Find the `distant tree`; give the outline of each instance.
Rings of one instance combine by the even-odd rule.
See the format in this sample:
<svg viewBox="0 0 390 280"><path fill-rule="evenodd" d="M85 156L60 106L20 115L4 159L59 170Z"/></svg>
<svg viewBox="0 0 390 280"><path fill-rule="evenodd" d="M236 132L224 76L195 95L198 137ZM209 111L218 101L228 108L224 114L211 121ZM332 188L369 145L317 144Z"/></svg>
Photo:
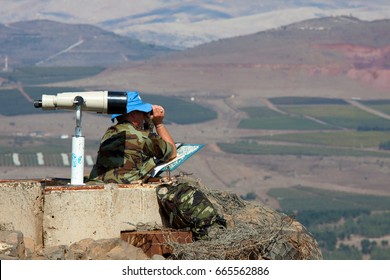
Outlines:
<svg viewBox="0 0 390 280"><path fill-rule="evenodd" d="M331 251L333 251L336 247L337 241L337 237L335 232L328 229L326 230L316 231L312 231L312 233L316 239L321 249L325 249Z"/></svg>
<svg viewBox="0 0 390 280"><path fill-rule="evenodd" d="M361 242L361 250L363 254L370 254L370 244L371 244L369 240L367 239L363 239Z"/></svg>
<svg viewBox="0 0 390 280"><path fill-rule="evenodd" d="M355 247L353 246L349 246L344 244L340 244L339 248L336 249L332 251L324 251L323 253L324 259L331 260L360 260L362 259L362 255L359 250Z"/></svg>
<svg viewBox="0 0 390 280"><path fill-rule="evenodd" d="M377 242L375 241L369 241L368 239L364 239L361 241L362 253L365 254L372 254L370 253L374 250L373 249L377 248Z"/></svg>

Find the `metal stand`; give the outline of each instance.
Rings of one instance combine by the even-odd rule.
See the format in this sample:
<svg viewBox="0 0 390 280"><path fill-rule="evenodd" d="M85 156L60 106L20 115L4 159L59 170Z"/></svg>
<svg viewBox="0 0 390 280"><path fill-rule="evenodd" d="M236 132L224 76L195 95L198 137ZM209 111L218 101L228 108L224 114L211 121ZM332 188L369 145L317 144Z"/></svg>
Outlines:
<svg viewBox="0 0 390 280"><path fill-rule="evenodd" d="M76 122L75 135L72 136L72 149L71 160L72 158L71 165L71 185L84 185L84 162L85 160L84 155L85 139L82 135L81 127L82 113L82 106L84 103L84 99L80 96L76 96L73 102L76 107Z"/></svg>

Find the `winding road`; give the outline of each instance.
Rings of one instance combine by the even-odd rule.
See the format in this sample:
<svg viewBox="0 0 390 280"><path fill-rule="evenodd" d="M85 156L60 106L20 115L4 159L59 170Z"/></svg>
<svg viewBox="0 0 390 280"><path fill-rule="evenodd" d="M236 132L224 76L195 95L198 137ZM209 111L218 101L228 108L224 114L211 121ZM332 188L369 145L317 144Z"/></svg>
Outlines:
<svg viewBox="0 0 390 280"><path fill-rule="evenodd" d="M47 58L36 63L36 65L40 65L58 56L68 52L75 48L84 43L84 41L85 40L81 39L79 41L73 44L67 48L56 53L52 55Z"/></svg>

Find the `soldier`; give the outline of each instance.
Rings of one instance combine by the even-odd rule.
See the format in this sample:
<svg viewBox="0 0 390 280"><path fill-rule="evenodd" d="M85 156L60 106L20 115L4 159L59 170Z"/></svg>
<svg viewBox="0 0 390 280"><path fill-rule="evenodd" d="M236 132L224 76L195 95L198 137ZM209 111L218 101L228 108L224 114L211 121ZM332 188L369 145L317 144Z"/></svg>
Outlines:
<svg viewBox="0 0 390 280"><path fill-rule="evenodd" d="M118 114L112 115L112 122L116 119L117 124L109 127L102 138L98 153L96 162L92 169L87 183L129 183L133 181L143 179L156 165L155 160L166 162L176 157L176 146L171 136L163 122L165 112L162 106L144 103L137 92L128 92L127 109L127 113L122 115ZM157 135L153 130L154 125Z"/></svg>

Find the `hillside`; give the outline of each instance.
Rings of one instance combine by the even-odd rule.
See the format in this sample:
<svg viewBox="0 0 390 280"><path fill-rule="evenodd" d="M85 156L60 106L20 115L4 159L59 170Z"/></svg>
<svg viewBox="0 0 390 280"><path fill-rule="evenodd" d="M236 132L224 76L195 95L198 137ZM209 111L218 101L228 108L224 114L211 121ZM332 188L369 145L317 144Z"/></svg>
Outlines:
<svg viewBox="0 0 390 280"><path fill-rule="evenodd" d="M290 1L285 0L279 1L265 0L261 1L241 0L190 0L184 1L176 0L162 1L158 0L138 1L117 0L113 6L110 0L94 0L92 5L90 0L81 0L74 4L69 4L68 0L19 0L17 1L2 1L0 12L0 23L11 23L21 21L43 19L75 24L91 24L122 35L138 39L144 42L182 49L192 47L215 40L250 34L308 19L340 15L352 15L365 20L371 20L388 18L390 8L388 1L381 0L344 2L335 0L323 1L298 0Z"/></svg>
<svg viewBox="0 0 390 280"><path fill-rule="evenodd" d="M134 68L130 65L104 75L104 84L136 87L143 91L176 93L185 92L210 92L228 95L233 94L248 97L265 96L269 97L286 95L293 96L363 97L386 97L385 89L389 88L389 50L390 40L387 35L390 27L390 20L366 22L350 17L330 17L321 19L310 20L250 35L221 40L140 64ZM102 80L100 75L98 80L90 80L91 84L101 84Z"/></svg>
<svg viewBox="0 0 390 280"><path fill-rule="evenodd" d="M10 67L15 67L23 65L52 66L109 66L118 65L124 62L134 62L172 51L170 49L143 43L137 40L115 34L91 25L79 24L67 24L46 20L34 20L30 21L18 22L6 25L0 25L0 57L2 60L7 56Z"/></svg>

